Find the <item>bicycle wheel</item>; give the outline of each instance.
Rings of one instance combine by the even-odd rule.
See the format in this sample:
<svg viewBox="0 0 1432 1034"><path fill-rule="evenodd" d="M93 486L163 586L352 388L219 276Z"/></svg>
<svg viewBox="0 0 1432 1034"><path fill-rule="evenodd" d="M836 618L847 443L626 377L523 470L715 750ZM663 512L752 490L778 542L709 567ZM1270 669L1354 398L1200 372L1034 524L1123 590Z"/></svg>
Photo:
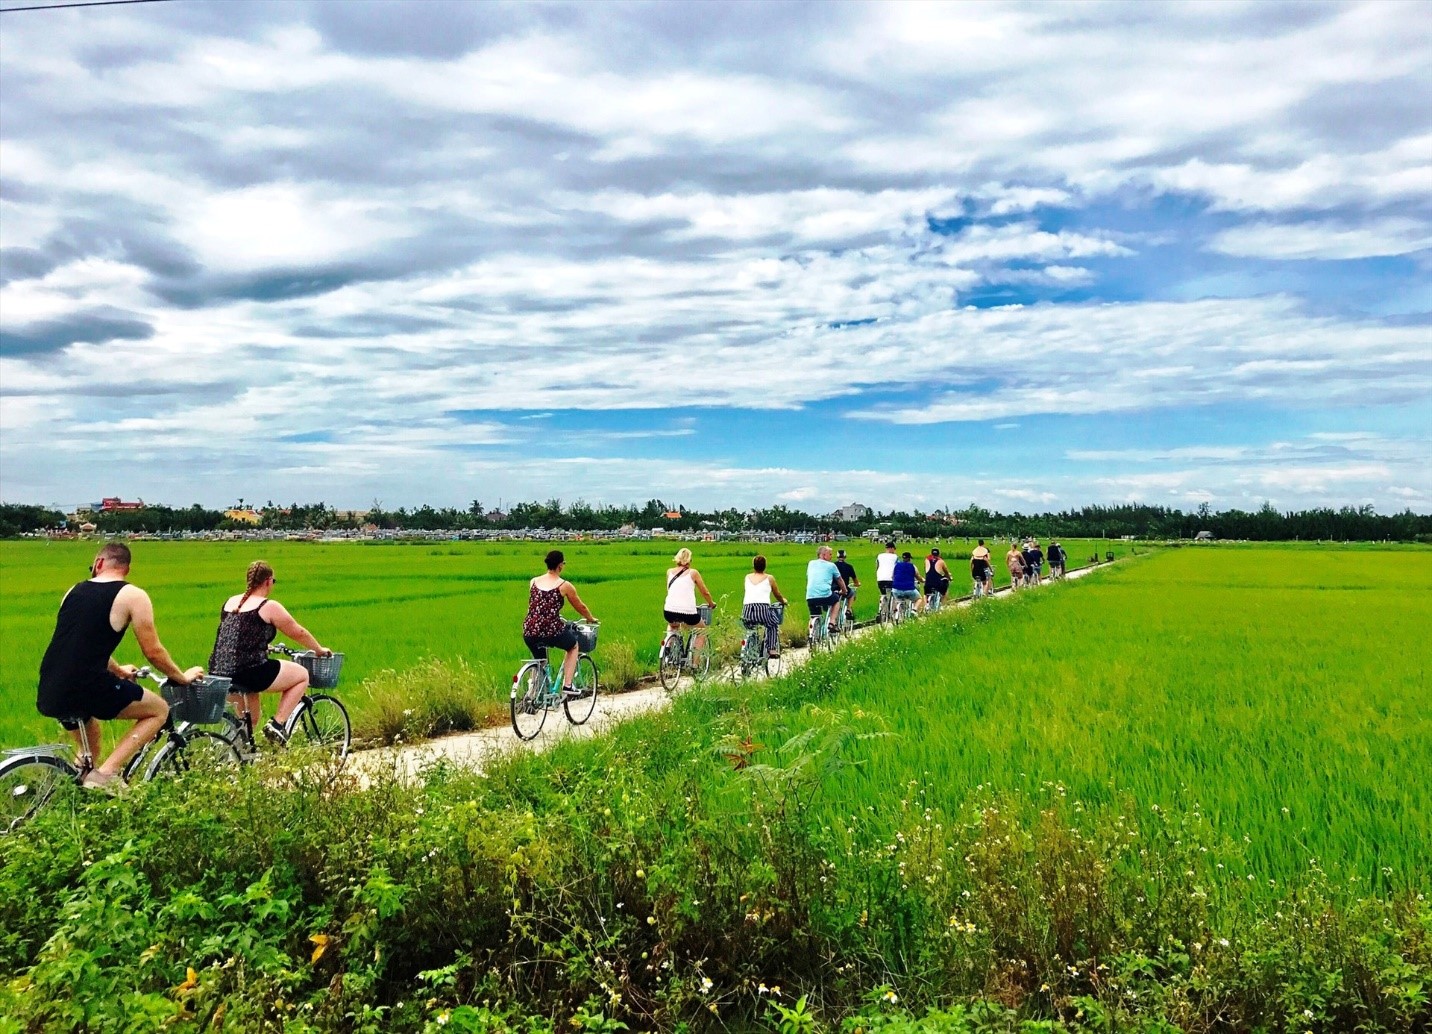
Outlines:
<svg viewBox="0 0 1432 1034"><path fill-rule="evenodd" d="M234 745L220 735L204 731L189 730L177 734L171 733L157 749L151 752L150 760L145 767L143 777L146 781L161 777L170 778L192 771L216 772L226 767L237 767L243 761Z"/></svg>
<svg viewBox="0 0 1432 1034"><path fill-rule="evenodd" d="M668 692L675 691L681 675L683 655L681 639L678 633L668 633L662 644L659 660L659 679L664 689Z"/></svg>
<svg viewBox="0 0 1432 1034"><path fill-rule="evenodd" d="M162 732L143 745L129 760L125 765L120 774L122 779L127 783L132 781L141 776L161 740L164 738Z"/></svg>
<svg viewBox="0 0 1432 1034"><path fill-rule="evenodd" d="M12 831L29 819L48 803L60 786L66 781L73 781L77 773L74 767L62 758L54 755L37 753L25 753L12 756L0 764L0 834Z"/></svg>
<svg viewBox="0 0 1432 1034"><path fill-rule="evenodd" d="M565 699L563 706L569 722L574 725L586 724L594 712L599 686L599 673L594 660L588 655L581 655L573 676L573 689L580 695L575 698Z"/></svg>
<svg viewBox="0 0 1432 1034"><path fill-rule="evenodd" d="M287 730L289 746L319 748L331 754L340 764L346 757L351 744L351 723L345 708L339 700L325 694L311 694L306 696L289 721Z"/></svg>
<svg viewBox="0 0 1432 1034"><path fill-rule="evenodd" d="M764 655L764 628L758 631L747 628L741 646L735 673L739 678L750 678L759 668L760 662Z"/></svg>
<svg viewBox="0 0 1432 1034"><path fill-rule="evenodd" d="M511 720L515 734L522 740L531 740L539 734L545 722L547 711L543 698L546 692L546 667L540 664L526 664L520 671L512 689L510 698Z"/></svg>

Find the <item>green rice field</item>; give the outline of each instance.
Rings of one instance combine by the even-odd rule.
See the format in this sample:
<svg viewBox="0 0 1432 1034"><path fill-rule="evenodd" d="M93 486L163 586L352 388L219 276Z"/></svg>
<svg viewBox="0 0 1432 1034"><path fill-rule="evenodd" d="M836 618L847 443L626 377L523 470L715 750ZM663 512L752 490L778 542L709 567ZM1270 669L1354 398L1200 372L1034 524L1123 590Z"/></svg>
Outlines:
<svg viewBox="0 0 1432 1034"><path fill-rule="evenodd" d="M276 567L276 597L327 646L345 653L344 688L360 726L369 702L361 688L365 678L385 669L403 671L424 659L463 660L474 666L472 693L505 702L509 675L526 653L519 637L529 578L542 571L547 545L536 543L315 544L298 542L248 543L135 542L132 580L152 595L160 637L180 665L206 664L222 602L243 589L246 565L261 557ZM55 725L33 712L36 673L63 593L83 576L96 549L94 542L10 542L0 546L0 748L55 738ZM603 624L604 656L614 643L628 643L640 669L653 670L661 635L665 571L679 542L651 541L596 544L566 543L567 575ZM755 553L764 552L784 592L797 601L804 596L804 566L815 550L811 546L692 543L698 569L725 612L739 613L743 578ZM844 543L866 584L856 609L863 618L874 613L874 543ZM1093 552L1127 553L1127 543L1066 542L1074 566ZM120 661L144 663L131 635L120 647ZM946 554L967 553L973 543L958 539L941 543ZM796 606L788 617L794 629L805 623ZM951 569L958 575L969 567L951 556ZM997 584L1007 584L1008 576L997 564ZM968 591L968 583L955 582L956 591Z"/></svg>

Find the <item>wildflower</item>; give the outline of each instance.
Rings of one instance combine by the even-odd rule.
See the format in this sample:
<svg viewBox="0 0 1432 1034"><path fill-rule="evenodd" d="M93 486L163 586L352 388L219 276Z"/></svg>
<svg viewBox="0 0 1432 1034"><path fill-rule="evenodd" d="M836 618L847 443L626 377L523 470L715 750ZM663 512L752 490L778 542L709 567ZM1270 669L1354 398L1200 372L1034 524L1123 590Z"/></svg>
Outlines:
<svg viewBox="0 0 1432 1034"><path fill-rule="evenodd" d="M886 1001L892 1004L898 1003L899 999L897 994L893 990L889 990L881 997Z"/></svg>
<svg viewBox="0 0 1432 1034"><path fill-rule="evenodd" d="M654 915L649 915L646 920L648 925L656 925L656 920Z"/></svg>
<svg viewBox="0 0 1432 1034"><path fill-rule="evenodd" d="M701 982L701 988L704 993L709 993L714 985L712 980L708 977L703 976Z"/></svg>

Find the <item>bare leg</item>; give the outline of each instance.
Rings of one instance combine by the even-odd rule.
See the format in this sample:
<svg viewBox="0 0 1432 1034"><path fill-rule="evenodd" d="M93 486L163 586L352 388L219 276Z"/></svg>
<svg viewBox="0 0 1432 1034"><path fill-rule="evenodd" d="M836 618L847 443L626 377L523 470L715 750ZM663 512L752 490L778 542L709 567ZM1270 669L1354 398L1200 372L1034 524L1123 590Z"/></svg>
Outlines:
<svg viewBox="0 0 1432 1034"><path fill-rule="evenodd" d="M69 729L65 730L75 744L76 764L80 764L85 755L89 755L89 764L92 769L97 762L101 746L101 730L99 722L94 719L88 719L82 728Z"/></svg>
<svg viewBox="0 0 1432 1034"><path fill-rule="evenodd" d="M168 716L169 706L161 697L149 690L143 690L143 698L126 706L117 717L134 720L135 724L116 746L109 756L95 770L95 774L105 781L114 778L139 749L152 740L163 727Z"/></svg>
<svg viewBox="0 0 1432 1034"><path fill-rule="evenodd" d="M251 730L256 732L262 724L262 694L255 692L242 694Z"/></svg>
<svg viewBox="0 0 1432 1034"><path fill-rule="evenodd" d="M563 689L570 688L573 683L574 676L580 654L580 647L575 645L566 651L563 668L564 675L563 680Z"/></svg>
<svg viewBox="0 0 1432 1034"><path fill-rule="evenodd" d="M285 725L307 691L309 684L308 671L302 665L289 661L281 661L278 675L267 690L281 694L280 704L275 718L279 725ZM255 693L254 700L259 696Z"/></svg>

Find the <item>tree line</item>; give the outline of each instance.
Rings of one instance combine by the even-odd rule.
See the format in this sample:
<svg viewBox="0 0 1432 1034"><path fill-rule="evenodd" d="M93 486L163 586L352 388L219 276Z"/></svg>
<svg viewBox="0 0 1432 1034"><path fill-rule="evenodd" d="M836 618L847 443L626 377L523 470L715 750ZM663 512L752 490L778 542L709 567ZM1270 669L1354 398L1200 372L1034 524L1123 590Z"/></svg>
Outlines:
<svg viewBox="0 0 1432 1034"><path fill-rule="evenodd" d="M870 529L919 537L1040 537L1188 539L1204 531L1219 539L1278 541L1285 540L1432 541L1432 516L1409 510L1385 516L1370 506L1281 511L1267 503L1252 513L1235 509L1214 512L1206 503L1193 511L1138 504L1100 505L1034 514L1004 513L973 505L960 510L878 512L858 521L843 521L786 507L700 511L654 498L639 506L598 505L552 499L517 503L504 513L491 513L476 499L468 508L422 506L387 510L377 500L365 514L338 510L322 502L281 507L268 502L257 525L227 518L225 512L195 504L185 509L154 504L133 510L97 511L86 517L104 534L204 532L257 528L285 531L342 531L370 526L390 530L433 531L546 529L553 531L617 531L627 526L645 530L659 528L696 535L706 532L794 534L798 533L859 535ZM42 506L0 503L0 538L73 526L64 514Z"/></svg>

